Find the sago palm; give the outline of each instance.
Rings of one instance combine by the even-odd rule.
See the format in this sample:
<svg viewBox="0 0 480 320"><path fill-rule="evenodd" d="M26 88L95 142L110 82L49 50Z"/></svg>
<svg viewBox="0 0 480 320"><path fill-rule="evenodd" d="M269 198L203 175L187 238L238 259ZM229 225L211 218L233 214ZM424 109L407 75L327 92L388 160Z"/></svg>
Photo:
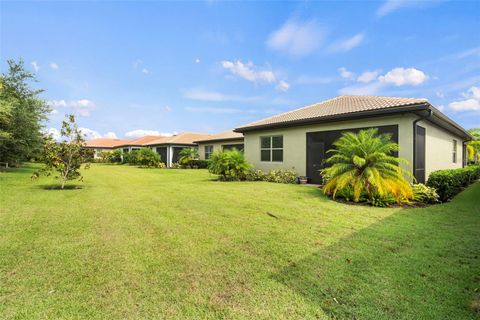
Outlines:
<svg viewBox="0 0 480 320"><path fill-rule="evenodd" d="M411 173L400 166L408 161L391 155L392 152L398 151L398 145L391 141L391 134L378 134L378 129L370 129L366 130L362 130L357 134L350 132L343 133L342 137L332 144L337 148L327 151L334 154L326 160L326 164L331 166L322 170L322 173L326 179L324 190L327 194L332 194L334 198L337 192L345 188L352 188L354 201L358 202L362 193L366 192L371 201L375 193L381 196L393 195L398 202L404 199L410 199L413 195L411 186L405 177L412 177Z"/></svg>
<svg viewBox="0 0 480 320"><path fill-rule="evenodd" d="M199 155L197 149L193 148L185 148L181 150L179 154L179 163L183 165L190 166L194 160L198 159Z"/></svg>

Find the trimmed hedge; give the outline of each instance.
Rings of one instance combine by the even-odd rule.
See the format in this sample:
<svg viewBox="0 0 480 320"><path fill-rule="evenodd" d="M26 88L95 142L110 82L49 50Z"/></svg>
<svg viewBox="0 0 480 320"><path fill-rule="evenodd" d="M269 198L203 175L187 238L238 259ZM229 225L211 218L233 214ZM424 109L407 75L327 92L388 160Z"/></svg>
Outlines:
<svg viewBox="0 0 480 320"><path fill-rule="evenodd" d="M480 166L471 166L463 168L456 169L442 170L435 171L431 173L427 182L427 185L436 189L441 201L444 202L450 200L464 188L475 181L480 178Z"/></svg>

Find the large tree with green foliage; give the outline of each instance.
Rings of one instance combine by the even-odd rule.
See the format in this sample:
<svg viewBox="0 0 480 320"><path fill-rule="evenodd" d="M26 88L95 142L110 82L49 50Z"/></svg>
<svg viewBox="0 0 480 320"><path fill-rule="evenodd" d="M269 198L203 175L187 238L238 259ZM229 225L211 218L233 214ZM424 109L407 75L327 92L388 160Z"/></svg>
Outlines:
<svg viewBox="0 0 480 320"><path fill-rule="evenodd" d="M55 176L61 180L61 189L64 189L65 183L69 180L77 179L82 180L80 169L86 157L85 148L85 142L81 133L75 121L75 117L72 115L68 115L66 120L62 122L61 136L62 140L60 142L54 141L51 137L47 137L45 140L43 155L43 160L45 164L45 168L40 171L45 174L48 175L55 173L59 174ZM38 177L39 173L35 173L33 177ZM88 168L88 163L85 167Z"/></svg>
<svg viewBox="0 0 480 320"><path fill-rule="evenodd" d="M36 81L34 75L24 69L23 61L8 60L8 70L0 75L0 162L5 162L12 165L17 165L23 161L36 156L40 153L43 142L42 128L42 122L47 119L47 116L50 110L44 100L39 97L43 90L33 89L30 83Z"/></svg>
<svg viewBox="0 0 480 320"><path fill-rule="evenodd" d="M391 141L391 135L387 134L378 134L378 129L369 129L367 130L361 130L358 134L350 132L343 133L342 137L333 143L336 149L328 151L334 154L325 161L331 166L323 170L322 173L326 180L324 190L327 194L331 194L335 197L336 193L346 188L353 188L353 198L355 202L358 202L362 193L366 193L370 201L377 193L381 196L393 195L398 202L406 198L413 198L412 188L406 178L411 175L408 171L402 168L401 163L407 162L390 154L398 149L398 144Z"/></svg>

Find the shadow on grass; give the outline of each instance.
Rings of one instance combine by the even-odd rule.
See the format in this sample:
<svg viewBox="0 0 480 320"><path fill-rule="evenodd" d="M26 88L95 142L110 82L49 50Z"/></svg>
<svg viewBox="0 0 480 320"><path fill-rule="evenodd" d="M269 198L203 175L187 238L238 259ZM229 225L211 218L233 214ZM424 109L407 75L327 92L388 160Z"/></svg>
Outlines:
<svg viewBox="0 0 480 320"><path fill-rule="evenodd" d="M57 184L49 184L45 185L39 185L35 187L45 190L56 190L60 191L65 190L79 190L84 188L84 186L78 185L65 185L63 189L62 190L61 185Z"/></svg>
<svg viewBox="0 0 480 320"><path fill-rule="evenodd" d="M480 311L473 307L480 298L480 292L476 291L480 284L480 277L478 273L480 269L480 209L475 204L480 194L480 183L474 188L467 189L463 195L451 203L431 207L399 211L387 218L298 261L293 261L271 277L302 296L316 308L334 318L345 319L472 319L480 315ZM316 193L313 188L309 193Z"/></svg>

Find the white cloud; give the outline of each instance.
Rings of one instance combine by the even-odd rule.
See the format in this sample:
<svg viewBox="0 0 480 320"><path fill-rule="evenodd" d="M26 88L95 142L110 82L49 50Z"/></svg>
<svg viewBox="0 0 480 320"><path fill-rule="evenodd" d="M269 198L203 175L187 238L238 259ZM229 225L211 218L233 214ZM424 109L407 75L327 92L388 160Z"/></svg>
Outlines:
<svg viewBox="0 0 480 320"><path fill-rule="evenodd" d="M74 110L78 115L84 117L89 116L91 111L95 108L95 104L91 101L87 99L81 99L79 100L68 101L62 100L52 100L48 102L49 105L55 108L70 108Z"/></svg>
<svg viewBox="0 0 480 320"><path fill-rule="evenodd" d="M49 136L53 139L57 141L60 140L61 136L61 134L59 130L55 128L49 128L49 129L44 131L45 134Z"/></svg>
<svg viewBox="0 0 480 320"><path fill-rule="evenodd" d="M196 62L197 64L201 62L199 58L196 58L195 60L195 64Z"/></svg>
<svg viewBox="0 0 480 320"><path fill-rule="evenodd" d="M288 91L289 87L290 89L290 84L283 80L281 80L276 87L278 90L283 91Z"/></svg>
<svg viewBox="0 0 480 320"><path fill-rule="evenodd" d="M145 68L144 68L140 71L145 74L149 74L149 70Z"/></svg>
<svg viewBox="0 0 480 320"><path fill-rule="evenodd" d="M49 64L50 68L54 70L58 70L59 69L59 65L53 62Z"/></svg>
<svg viewBox="0 0 480 320"><path fill-rule="evenodd" d="M52 114L58 114L58 110L57 109L52 109L50 112L50 114L54 115Z"/></svg>
<svg viewBox="0 0 480 320"><path fill-rule="evenodd" d="M279 29L273 32L269 37L267 41L267 46L274 50L280 51L293 56L305 56L315 51L321 44L325 35L325 32L321 26L314 20L303 22L297 21L290 19Z"/></svg>
<svg viewBox="0 0 480 320"><path fill-rule="evenodd" d="M377 11L377 15L380 16L384 16L404 6L408 3L408 0L386 0L379 8Z"/></svg>
<svg viewBox="0 0 480 320"><path fill-rule="evenodd" d="M378 9L376 13L379 17L385 16L401 8L411 7L422 8L437 5L443 1L438 1L429 0L431 1L419 0L386 0Z"/></svg>
<svg viewBox="0 0 480 320"><path fill-rule="evenodd" d="M260 97L250 96L252 97L247 97L231 95L226 95L220 92L208 91L201 89L189 89L184 93L184 97L188 99L194 100L207 101L213 101L217 102L226 101L240 101L249 102L256 101L260 99Z"/></svg>
<svg viewBox="0 0 480 320"><path fill-rule="evenodd" d="M118 138L116 134L113 132L108 132L103 136L106 138L116 139Z"/></svg>
<svg viewBox="0 0 480 320"><path fill-rule="evenodd" d="M35 72L38 72L40 68L37 62L38 61L32 61L31 64L33 67Z"/></svg>
<svg viewBox="0 0 480 320"><path fill-rule="evenodd" d="M462 94L463 100L455 101L449 104L448 107L456 111L480 111L480 86L472 86L467 92Z"/></svg>
<svg viewBox="0 0 480 320"><path fill-rule="evenodd" d="M371 82L377 79L378 73L380 72L376 71L365 71L359 76L358 76L357 80L358 82L367 83Z"/></svg>
<svg viewBox="0 0 480 320"><path fill-rule="evenodd" d="M359 33L349 38L340 40L333 43L329 46L328 50L331 52L345 52L349 51L362 43L365 37L364 33Z"/></svg>
<svg viewBox="0 0 480 320"><path fill-rule="evenodd" d="M344 67L342 67L338 69L338 73L339 72L341 77L345 79L353 79L355 77L355 73L349 71Z"/></svg>
<svg viewBox="0 0 480 320"><path fill-rule="evenodd" d="M393 84L397 86L408 85L417 85L421 84L426 81L428 77L423 71L413 68L395 68L383 75L378 78L380 82L385 83Z"/></svg>
<svg viewBox="0 0 480 320"><path fill-rule="evenodd" d="M233 74L249 81L257 83L271 83L276 81L276 78L273 72L269 70L261 70L254 66L252 62L243 63L238 60L236 61L222 61L221 64L223 68L229 70Z"/></svg>
<svg viewBox="0 0 480 320"><path fill-rule="evenodd" d="M133 64L133 68L137 69L139 67L143 64L143 61L139 59L138 59L134 61Z"/></svg>
<svg viewBox="0 0 480 320"><path fill-rule="evenodd" d="M125 136L129 138L137 138L142 137L147 135L154 136L171 136L176 134L176 132L170 133L164 133L154 130L150 130L139 129L135 130L129 131L125 133Z"/></svg>
<svg viewBox="0 0 480 320"><path fill-rule="evenodd" d="M99 132L88 128L85 128L81 127L79 129L83 136L85 140L89 140L101 138L102 136Z"/></svg>
<svg viewBox="0 0 480 320"><path fill-rule="evenodd" d="M166 112L171 112L172 111L172 107L171 107L167 105L168 106L165 106L161 109Z"/></svg>

